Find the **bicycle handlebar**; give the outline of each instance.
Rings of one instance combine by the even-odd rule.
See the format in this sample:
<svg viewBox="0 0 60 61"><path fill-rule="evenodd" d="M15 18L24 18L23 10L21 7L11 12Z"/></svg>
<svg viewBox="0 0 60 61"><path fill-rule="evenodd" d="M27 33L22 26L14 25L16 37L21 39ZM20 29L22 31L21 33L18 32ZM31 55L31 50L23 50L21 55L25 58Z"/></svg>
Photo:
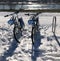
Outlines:
<svg viewBox="0 0 60 61"><path fill-rule="evenodd" d="M30 15L34 15L36 14L31 14L27 13L29 14L24 14L30 16Z"/></svg>
<svg viewBox="0 0 60 61"><path fill-rule="evenodd" d="M41 13L42 12L38 12L35 14L31 14L29 13L24 15L29 15L27 16L33 15L33 17L35 17Z"/></svg>
<svg viewBox="0 0 60 61"><path fill-rule="evenodd" d="M8 15L6 15L3 17L8 17Z"/></svg>
<svg viewBox="0 0 60 61"><path fill-rule="evenodd" d="M15 12L11 14L7 15L3 16L6 17L7 17L11 15L18 14L20 12L18 11Z"/></svg>

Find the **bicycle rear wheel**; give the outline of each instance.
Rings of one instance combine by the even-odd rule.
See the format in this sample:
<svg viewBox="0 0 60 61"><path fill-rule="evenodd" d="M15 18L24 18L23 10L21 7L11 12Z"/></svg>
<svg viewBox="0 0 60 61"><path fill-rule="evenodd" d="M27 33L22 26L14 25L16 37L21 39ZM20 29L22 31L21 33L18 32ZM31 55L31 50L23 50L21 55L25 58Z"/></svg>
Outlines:
<svg viewBox="0 0 60 61"><path fill-rule="evenodd" d="M20 39L22 35L22 32L20 28L14 27L13 31L14 39L19 43L20 43Z"/></svg>

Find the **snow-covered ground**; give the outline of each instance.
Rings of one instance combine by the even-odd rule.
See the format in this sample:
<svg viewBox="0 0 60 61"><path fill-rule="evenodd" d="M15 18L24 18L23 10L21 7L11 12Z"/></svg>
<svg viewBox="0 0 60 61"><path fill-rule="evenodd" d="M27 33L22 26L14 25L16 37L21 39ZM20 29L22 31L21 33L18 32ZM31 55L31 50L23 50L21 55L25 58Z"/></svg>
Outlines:
<svg viewBox="0 0 60 61"><path fill-rule="evenodd" d="M21 38L20 44L17 43L13 37L13 26L15 25L10 26L7 22L10 18L10 16L8 17L4 17L4 15L9 14L11 13L9 12L0 12L0 61L60 61L60 43L59 45L60 39L60 13L46 13L48 12L44 13L41 13L39 16L39 23L41 27L42 25L43 29L40 29L40 32L39 32L37 37L35 38L35 46L33 46L32 45L31 36L30 38L31 34L31 27L28 23L28 21L30 17L31 16L25 16L24 13L19 13L19 15L18 13L19 17L23 17L23 18L25 25L25 30L27 31L23 31L23 36ZM56 33L54 34L56 34L55 36L52 32L52 24L53 16L56 16L57 20ZM36 38L37 38L39 39L37 40ZM41 41L42 44L40 44ZM34 47L33 51L32 49Z"/></svg>

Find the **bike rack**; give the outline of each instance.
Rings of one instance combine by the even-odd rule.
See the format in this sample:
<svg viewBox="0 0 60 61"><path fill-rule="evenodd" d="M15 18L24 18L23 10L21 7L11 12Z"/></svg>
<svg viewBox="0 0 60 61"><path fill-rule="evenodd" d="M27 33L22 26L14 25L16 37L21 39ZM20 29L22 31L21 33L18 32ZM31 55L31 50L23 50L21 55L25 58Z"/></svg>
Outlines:
<svg viewBox="0 0 60 61"><path fill-rule="evenodd" d="M53 17L52 26L52 31L55 35L56 29L56 16Z"/></svg>

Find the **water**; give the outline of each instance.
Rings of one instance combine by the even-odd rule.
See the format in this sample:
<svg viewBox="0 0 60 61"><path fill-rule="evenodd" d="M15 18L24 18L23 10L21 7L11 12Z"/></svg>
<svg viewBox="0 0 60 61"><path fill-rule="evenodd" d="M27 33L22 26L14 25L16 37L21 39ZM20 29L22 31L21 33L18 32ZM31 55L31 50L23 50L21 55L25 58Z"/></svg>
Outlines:
<svg viewBox="0 0 60 61"><path fill-rule="evenodd" d="M6 10L12 9L19 10L21 8L26 10L30 9L31 10L37 9L35 10L40 9L60 9L60 5L56 4L39 4L35 5L37 4L29 5L18 5L20 4L16 5L9 5L5 4L7 5L0 5L0 9L8 9Z"/></svg>

